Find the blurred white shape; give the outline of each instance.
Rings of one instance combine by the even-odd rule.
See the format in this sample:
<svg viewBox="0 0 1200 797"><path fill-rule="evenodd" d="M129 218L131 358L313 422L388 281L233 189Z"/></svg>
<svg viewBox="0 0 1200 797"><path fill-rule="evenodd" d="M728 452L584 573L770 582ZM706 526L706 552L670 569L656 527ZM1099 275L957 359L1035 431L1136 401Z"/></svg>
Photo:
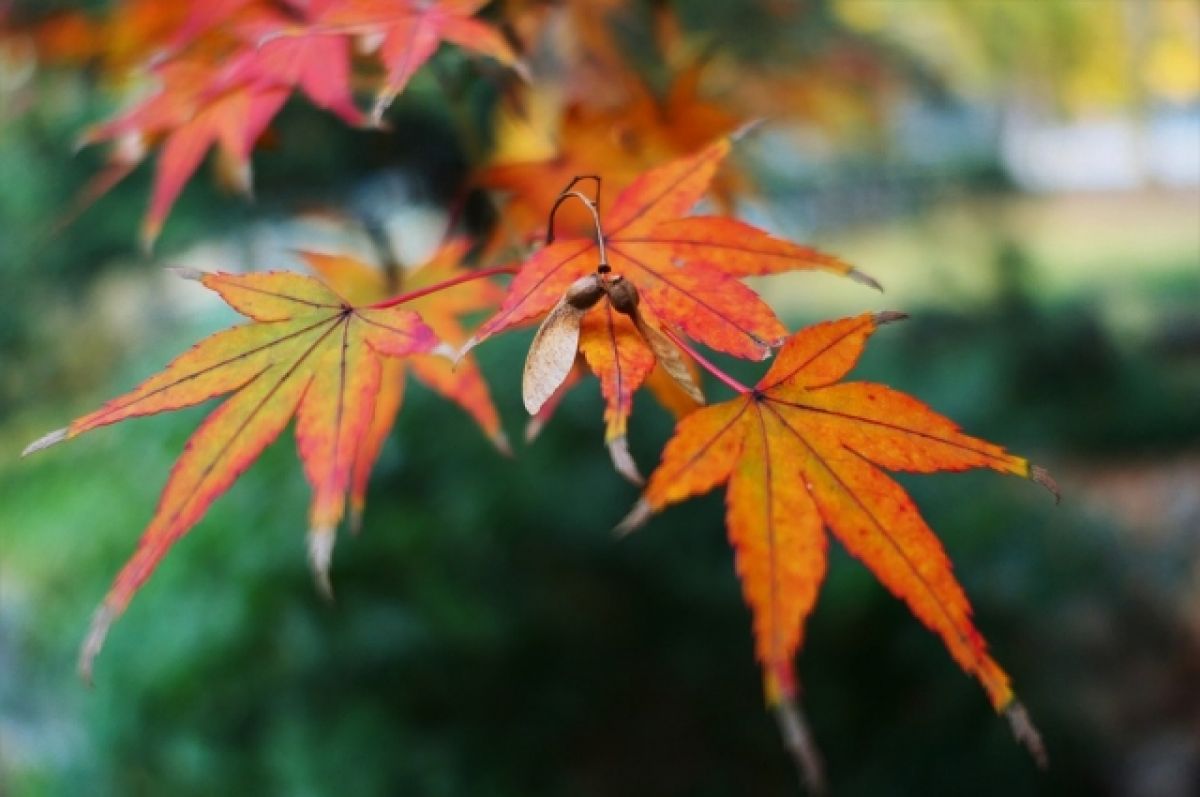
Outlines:
<svg viewBox="0 0 1200 797"><path fill-rule="evenodd" d="M1147 169L1155 181L1167 187L1180 188L1200 186L1200 107L1188 113L1164 114L1154 119L1148 132Z"/></svg>
<svg viewBox="0 0 1200 797"><path fill-rule="evenodd" d="M1001 157L1012 178L1022 188L1036 192L1129 190L1155 185L1177 188L1200 186L1200 110L1166 111L1155 113L1142 122L1130 117L1104 117L1065 123L1054 123L1023 114L1014 114L1003 127L1001 134Z"/></svg>

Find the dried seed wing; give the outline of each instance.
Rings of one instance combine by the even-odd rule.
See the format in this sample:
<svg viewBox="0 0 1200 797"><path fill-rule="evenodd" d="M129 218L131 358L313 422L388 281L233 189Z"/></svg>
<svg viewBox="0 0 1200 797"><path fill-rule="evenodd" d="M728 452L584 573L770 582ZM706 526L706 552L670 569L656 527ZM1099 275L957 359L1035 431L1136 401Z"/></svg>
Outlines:
<svg viewBox="0 0 1200 797"><path fill-rule="evenodd" d="M689 397L701 405L705 401L703 393L690 368L683 352L664 334L646 322L641 313L634 313L633 319L640 333L654 353L657 360L667 374L675 380Z"/></svg>
<svg viewBox="0 0 1200 797"><path fill-rule="evenodd" d="M580 324L584 311L573 306L564 299L551 311L537 331L528 353L524 368L522 384L522 394L525 407L531 415L535 415L567 377L575 360L580 331Z"/></svg>
<svg viewBox="0 0 1200 797"><path fill-rule="evenodd" d="M530 415L535 415L567 377L575 360L580 336L580 326L583 315L605 295L603 285L598 275L590 274L577 280L565 291L564 295L547 316L535 335L524 366L522 390L524 404Z"/></svg>

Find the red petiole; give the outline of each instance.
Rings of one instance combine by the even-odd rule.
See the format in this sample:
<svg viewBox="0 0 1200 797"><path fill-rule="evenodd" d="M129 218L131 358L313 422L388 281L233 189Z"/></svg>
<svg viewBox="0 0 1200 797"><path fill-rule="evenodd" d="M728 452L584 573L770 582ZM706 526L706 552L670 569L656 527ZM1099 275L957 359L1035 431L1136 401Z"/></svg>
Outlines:
<svg viewBox="0 0 1200 797"><path fill-rule="evenodd" d="M727 386L738 393L744 395L751 393L751 389L723 371L697 351L681 337L664 324L661 328L664 333L674 344L691 357L703 368Z"/></svg>
<svg viewBox="0 0 1200 797"><path fill-rule="evenodd" d="M373 309L384 309L408 302L428 295L440 292L463 283L502 274L517 274L518 268L514 266L500 266L471 272L428 286L412 291L369 305Z"/></svg>

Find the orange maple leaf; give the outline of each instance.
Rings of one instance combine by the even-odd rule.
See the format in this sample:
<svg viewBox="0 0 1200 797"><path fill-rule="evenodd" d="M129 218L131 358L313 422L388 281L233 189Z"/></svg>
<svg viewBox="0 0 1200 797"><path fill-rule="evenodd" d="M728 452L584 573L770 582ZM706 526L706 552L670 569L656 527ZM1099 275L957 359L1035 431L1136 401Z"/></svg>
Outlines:
<svg viewBox="0 0 1200 797"><path fill-rule="evenodd" d="M124 566L94 617L81 652L80 669L86 678L109 628L172 545L198 522L204 513L295 416L298 450L314 494L310 511L309 553L319 583L328 590L327 573L335 531L343 516L347 496L356 477L353 470L381 403L383 365L392 358L435 352L440 345L434 333L414 311L398 306L355 306L316 279L287 272L245 274L183 272L213 290L251 322L210 336L133 390L28 446L25 455L99 427L132 418L194 405L233 392L193 433L170 475L156 511L130 560Z"/></svg>
<svg viewBox="0 0 1200 797"><path fill-rule="evenodd" d="M373 421L358 450L350 496L351 528L357 528L361 519L369 475L393 426L402 401L407 371L432 390L457 404L472 417L501 453L510 454L511 450L483 375L474 359L469 357L455 365L438 355L414 355L404 359L384 360L378 405ZM463 285L450 292L416 298L406 303L407 308L417 312L440 340L456 346L467 337L459 318L464 315L494 308L500 299L501 289L494 283L482 280ZM384 272L351 257L305 252L301 256L332 287L355 303L368 303L383 299L390 293ZM404 286L415 293L428 286L454 279L470 273L459 264L469 247L465 240L447 243L424 265L405 275Z"/></svg>
<svg viewBox="0 0 1200 797"><path fill-rule="evenodd" d="M713 93L713 79L727 72L711 59L716 49L685 32L669 3L653 3L651 30L644 9L622 0L594 0L584 3L505 2L503 9L507 28L529 54L532 81L511 87L497 108L494 125L495 143L491 164L477 175L476 184L502 194L502 217L489 242L489 249L532 241L557 198L555 189L573 176L601 170L609 191L621 191L645 170L692 153L721 136L732 134L753 118L778 115L778 108L747 115L730 109L728 99L736 90ZM748 175L731 164L717 175L707 192L723 212L730 209L734 195L747 193L753 186ZM625 35L634 29L655 41L653 46L643 39L639 47L640 57L660 60L664 68L653 82L630 62ZM560 221L563 229L584 232L591 221L576 208L565 208Z"/></svg>
<svg viewBox="0 0 1200 797"><path fill-rule="evenodd" d="M530 322L550 310L574 281L604 265L636 286L644 303L664 322L678 327L690 337L720 351L749 359L762 359L786 337L786 330L769 307L738 278L797 270L825 270L875 285L874 281L836 257L777 238L748 224L720 217L681 218L701 199L731 144L723 138L696 153L646 172L623 192L601 218L601 239L573 237L554 240L522 264L498 312L481 326L466 346L468 350L494 334Z"/></svg>
<svg viewBox="0 0 1200 797"><path fill-rule="evenodd" d="M635 481L640 481L624 440L633 397L658 361L683 385L689 383L687 359L675 350L686 347L674 330L725 353L760 360L784 339L787 331L768 305L738 278L796 270L820 269L846 275L874 285L872 280L833 256L774 237L745 223L722 217L681 218L705 192L731 144L723 138L695 154L647 172L626 189L601 219L594 202L567 189L559 197L580 197L595 215L595 238L570 237L554 240L522 265L497 313L483 324L463 349L464 353L490 336L549 313L527 361L526 406L535 415L569 374L577 348L600 381L606 402L607 442L618 471ZM573 307L569 292L582 289L591 278L604 287L622 283L631 289L643 323L610 302L593 302ZM543 333L552 322L556 333L547 339ZM691 398L701 399L697 388Z"/></svg>
<svg viewBox="0 0 1200 797"><path fill-rule="evenodd" d="M639 526L654 512L727 482L726 524L745 598L752 611L757 658L762 666L766 698L770 706L791 706L796 690L792 664L826 569L827 529L927 626L941 637L954 659L983 685L995 709L1008 715L1018 736L1040 759L1043 754L1037 734L1011 689L1008 676L992 658L971 620L971 608L951 569L947 554L906 493L881 469L921 472L990 468L1036 480L1058 493L1045 471L991 443L963 434L954 423L912 398L880 384L839 381L858 361L867 339L880 324L904 316L886 312L818 324L793 335L755 388L739 387L739 398L695 411L680 422L639 502L618 528L625 533Z"/></svg>
<svg viewBox="0 0 1200 797"><path fill-rule="evenodd" d="M501 107L497 125L498 149L516 151L517 155L502 156L476 176L477 184L504 196L503 217L490 245L494 249L511 240L522 242L540 235L539 227L558 198L557 188L572 178L602 165L604 181L610 190L622 191L647 169L694 152L715 139L734 132L742 122L713 103L700 99L698 85L703 66L697 62L677 75L663 99L654 94L637 74L626 68L603 73L607 83L627 87L625 100L615 107L593 107L586 96L552 113L542 108L554 94L541 85L527 86L517 102ZM715 177L708 193L716 199L723 211L731 205L733 195L745 189L749 180L728 167ZM566 209L562 229L583 233L591 222L585 214ZM557 142L549 157L530 158L526 140Z"/></svg>
<svg viewBox="0 0 1200 797"><path fill-rule="evenodd" d="M97 60L106 71L119 71L141 65L161 47L163 40L177 28L190 11L184 3L164 3L159 0L124 0L99 22L83 11L64 11L51 14L37 23L34 33L40 58L49 63L81 66Z"/></svg>

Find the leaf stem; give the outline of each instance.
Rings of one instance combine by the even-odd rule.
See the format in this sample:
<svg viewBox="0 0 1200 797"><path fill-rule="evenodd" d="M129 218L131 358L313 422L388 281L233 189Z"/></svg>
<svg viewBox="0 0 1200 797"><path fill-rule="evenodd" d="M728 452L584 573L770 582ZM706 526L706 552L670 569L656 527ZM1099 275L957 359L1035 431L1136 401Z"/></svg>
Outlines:
<svg viewBox="0 0 1200 797"><path fill-rule="evenodd" d="M574 177L560 193L550 211L547 223L547 230L544 241L546 246L554 242L554 224L557 211L561 204L570 196L574 195L578 196L578 192L573 192L573 187L581 181L588 180L594 181L595 189L593 198L589 200L585 197L581 197L585 203L589 203L594 217L598 215L601 185L601 177L597 175L579 175ZM599 221L596 217L597 236L600 236Z"/></svg>
<svg viewBox="0 0 1200 797"><path fill-rule="evenodd" d="M705 357L667 326L663 324L662 331L673 343L690 356L703 368L718 379L728 387L740 394L745 395L751 393L751 389L723 371Z"/></svg>
<svg viewBox="0 0 1200 797"><path fill-rule="evenodd" d="M491 268L473 271L438 283L415 290L369 305L370 309L385 309L401 304L471 281L501 274L516 274L518 269L514 266L499 266Z"/></svg>

